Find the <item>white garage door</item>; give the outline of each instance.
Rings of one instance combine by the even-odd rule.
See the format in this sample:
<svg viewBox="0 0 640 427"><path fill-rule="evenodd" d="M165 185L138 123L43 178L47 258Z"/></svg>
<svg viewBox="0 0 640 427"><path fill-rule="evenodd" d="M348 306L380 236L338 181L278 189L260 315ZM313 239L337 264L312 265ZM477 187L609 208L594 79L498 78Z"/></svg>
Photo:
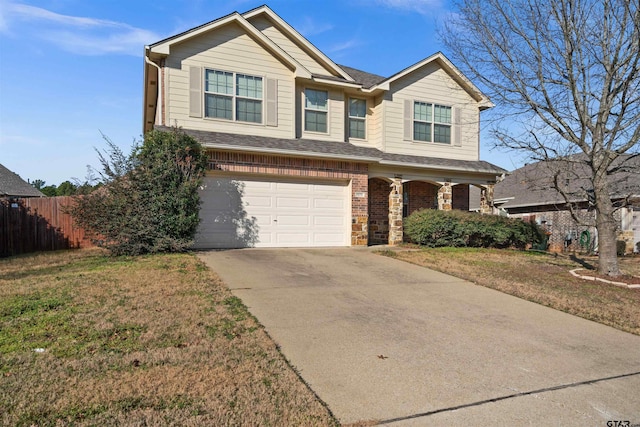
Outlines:
<svg viewBox="0 0 640 427"><path fill-rule="evenodd" d="M200 212L201 221L195 241L195 248L285 247L344 246L350 245L350 207L349 186L345 183L332 183L312 181L307 182L282 180L274 181L264 181L246 178L234 179L222 177L217 178L207 177L201 191L202 206Z"/></svg>

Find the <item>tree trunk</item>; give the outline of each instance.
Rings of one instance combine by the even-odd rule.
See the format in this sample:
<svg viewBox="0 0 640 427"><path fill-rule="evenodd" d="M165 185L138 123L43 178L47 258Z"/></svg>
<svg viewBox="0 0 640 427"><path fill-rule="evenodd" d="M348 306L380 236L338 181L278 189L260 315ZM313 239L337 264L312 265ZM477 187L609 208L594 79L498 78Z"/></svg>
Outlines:
<svg viewBox="0 0 640 427"><path fill-rule="evenodd" d="M609 194L609 189L606 174L600 174L596 173L593 180L596 211L596 225L598 233L598 250L599 254L598 263L598 272L601 274L615 277L621 274L618 264L616 241L616 220L614 215L614 211Z"/></svg>

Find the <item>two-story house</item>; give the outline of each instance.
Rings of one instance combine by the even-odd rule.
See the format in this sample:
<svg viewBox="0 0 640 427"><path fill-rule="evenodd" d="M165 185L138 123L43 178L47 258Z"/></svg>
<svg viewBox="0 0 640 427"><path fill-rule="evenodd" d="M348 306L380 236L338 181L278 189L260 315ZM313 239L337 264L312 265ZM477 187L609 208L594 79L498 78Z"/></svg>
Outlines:
<svg viewBox="0 0 640 427"><path fill-rule="evenodd" d="M241 14L236 12L145 47L144 100L144 132L176 125L201 142L208 149L209 167L202 191L201 223L195 243L196 248L239 247L344 246L403 242L402 219L418 208L469 209L469 185L480 187L482 210L490 212L493 183L505 170L479 159L479 133L480 113L493 105L442 53L435 54L387 78L336 64L265 5Z"/></svg>

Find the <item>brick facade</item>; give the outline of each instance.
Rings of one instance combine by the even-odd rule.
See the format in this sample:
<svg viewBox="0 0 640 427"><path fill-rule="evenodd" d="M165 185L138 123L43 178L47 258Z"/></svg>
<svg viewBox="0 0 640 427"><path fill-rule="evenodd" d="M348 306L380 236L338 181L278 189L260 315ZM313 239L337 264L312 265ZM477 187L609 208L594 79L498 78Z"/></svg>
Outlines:
<svg viewBox="0 0 640 427"><path fill-rule="evenodd" d="M556 210L554 211L540 211L533 213L517 213L509 215L512 217L521 218L525 221L538 223L541 227L548 235L548 250L552 252L561 252L568 251L573 252L590 251L594 249L595 239L596 234L595 227L590 227L578 224L572 217L568 210ZM582 222L594 222L594 211L580 210L579 215ZM585 247L581 247L581 237L584 231L588 231L588 245ZM587 236L582 237L583 243L587 244Z"/></svg>
<svg viewBox="0 0 640 427"><path fill-rule="evenodd" d="M265 175L265 179L269 176L347 180L351 181L351 220L352 224L351 239L351 245L368 245L368 165L363 163L279 156L259 154L221 151L213 150L208 152L209 158L209 170L233 173Z"/></svg>
<svg viewBox="0 0 640 427"><path fill-rule="evenodd" d="M369 244L387 244L389 239L389 201L390 183L385 180L377 178L369 179Z"/></svg>
<svg viewBox="0 0 640 427"><path fill-rule="evenodd" d="M415 211L421 209L437 209L437 199L438 187L435 185L427 182L417 181L411 181L404 184L404 190L407 195L407 208L405 211L405 216L409 215Z"/></svg>

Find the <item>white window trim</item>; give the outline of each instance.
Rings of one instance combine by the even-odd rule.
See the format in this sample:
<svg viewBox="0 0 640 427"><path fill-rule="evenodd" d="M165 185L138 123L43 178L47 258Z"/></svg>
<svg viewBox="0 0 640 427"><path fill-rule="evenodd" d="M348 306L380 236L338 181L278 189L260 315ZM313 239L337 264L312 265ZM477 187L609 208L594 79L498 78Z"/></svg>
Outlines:
<svg viewBox="0 0 640 427"><path fill-rule="evenodd" d="M446 146L454 146L454 122L454 110L453 106L432 102L420 100L412 100L411 107L411 135L412 141L419 143L436 144ZM415 129L414 125L416 122L430 124L431 126L431 141L420 140L415 138ZM428 121L419 120L415 118L415 103L419 103L431 105L431 121L427 120ZM438 122L435 121L435 108L436 106L449 108L451 112L450 114L452 119L450 123ZM435 142L435 125L448 126L450 130L449 137L449 142Z"/></svg>
<svg viewBox="0 0 640 427"><path fill-rule="evenodd" d="M347 126L347 133L350 139L367 140L368 133L367 130L367 113L368 103L366 98L348 97L347 112L347 119L348 117ZM364 101L365 105L365 113L364 117L352 116L350 114L350 100L357 100ZM364 125L364 138L355 137L351 136L350 132L351 128L350 124L351 120L363 121Z"/></svg>
<svg viewBox="0 0 640 427"><path fill-rule="evenodd" d="M244 124L264 126L266 123L265 113L266 115L265 106L266 102L265 95L266 76L237 72L221 69L205 67L204 66L202 74L202 102L203 107L202 118L209 120L218 120L226 122L236 122ZM207 94L217 95L229 97L232 99L232 118L228 119L220 117L215 117L207 116L206 105L205 99ZM226 94L215 92L207 91L207 78L206 80L207 71L217 71L232 74L232 79L233 85L232 94ZM237 99L247 99L261 102L261 122L246 121L238 120L237 117ZM237 95L237 75L260 78L262 82L262 98L254 98Z"/></svg>
<svg viewBox="0 0 640 427"><path fill-rule="evenodd" d="M327 89L311 87L305 87L302 91L302 106L303 110L302 121L302 131L306 133L322 135L326 135L330 134L330 91ZM306 129L306 111L310 111L326 113L327 121L326 127L327 126L326 132L316 131L311 131ZM306 90L312 90L320 92L327 92L327 110L322 110L310 108L307 108L306 101Z"/></svg>

